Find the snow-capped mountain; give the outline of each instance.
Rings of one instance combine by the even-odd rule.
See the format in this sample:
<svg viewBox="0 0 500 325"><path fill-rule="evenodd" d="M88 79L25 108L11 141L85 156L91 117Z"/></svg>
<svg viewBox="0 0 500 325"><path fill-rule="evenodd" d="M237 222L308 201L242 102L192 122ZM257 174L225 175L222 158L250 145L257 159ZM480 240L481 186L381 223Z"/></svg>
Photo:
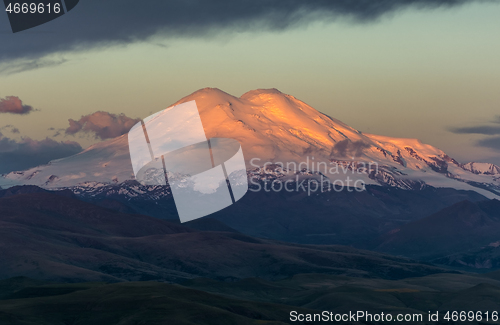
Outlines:
<svg viewBox="0 0 500 325"><path fill-rule="evenodd" d="M500 176L500 167L493 164L488 163L484 163L470 162L471 163L464 164L462 167L463 169L471 172L475 174L488 175L493 175Z"/></svg>
<svg viewBox="0 0 500 325"><path fill-rule="evenodd" d="M473 163L462 165L437 148L423 143L416 139L393 138L363 133L318 111L292 96L284 94L275 89L249 91L238 98L217 89L204 88L182 99L173 105L195 100L198 107L207 138L230 138L238 140L242 146L250 177L268 177L267 169L277 177L287 177L300 171L315 175L323 174L331 179L342 179L350 175L368 184L392 186L408 189L420 188L426 185L476 191L490 198L500 198L500 168L496 165ZM129 184L134 178L129 154L127 134L117 138L96 144L76 155L51 162L47 165L4 175L0 178L0 186L4 187L19 184L30 184L48 188L74 188L82 191L115 185ZM265 170L258 167L267 166Z"/></svg>

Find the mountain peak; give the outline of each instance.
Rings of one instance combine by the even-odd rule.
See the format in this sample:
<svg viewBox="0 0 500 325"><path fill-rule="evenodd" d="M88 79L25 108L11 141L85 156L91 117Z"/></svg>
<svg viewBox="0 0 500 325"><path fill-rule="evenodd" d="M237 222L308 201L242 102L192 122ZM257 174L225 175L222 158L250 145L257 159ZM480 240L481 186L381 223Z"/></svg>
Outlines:
<svg viewBox="0 0 500 325"><path fill-rule="evenodd" d="M203 88L183 98L173 105L195 100L198 108L205 133L207 138L230 138L240 141L249 170L257 167L250 162L258 157L259 167L266 163L301 164L308 160L328 166L328 175L331 166L355 160L359 163L371 164L376 163L379 169L376 175L370 174L356 175L367 184L380 184L398 186L415 181L435 187L450 187L463 190L473 190L487 197L496 197L500 188L500 169L496 166L473 163L462 166L437 148L423 143L416 139L393 138L362 133L340 121L329 117L303 102L276 89L256 89L237 97L216 88ZM96 144L77 155L52 162L48 165L20 172L14 172L0 179L0 184L31 184L46 187L69 187L92 182L100 184L118 184L133 179L127 135ZM344 176L336 174L332 175L335 179ZM317 169L309 164L308 169Z"/></svg>
<svg viewBox="0 0 500 325"><path fill-rule="evenodd" d="M500 167L496 165L489 163L488 163L469 162L469 163L462 165L462 168L475 174L482 175L500 175Z"/></svg>
<svg viewBox="0 0 500 325"><path fill-rule="evenodd" d="M215 100L219 100L224 99L226 100L237 99L237 98L223 91L218 88L205 87L205 88L200 89L185 97L180 100L172 105L173 106L186 102L194 100L198 101L210 99Z"/></svg>
<svg viewBox="0 0 500 325"><path fill-rule="evenodd" d="M268 89L257 89L249 91L240 96L240 98L245 99L246 99L250 98L254 96L265 95L277 95L288 96L275 88L270 88Z"/></svg>
<svg viewBox="0 0 500 325"><path fill-rule="evenodd" d="M225 92L218 88L206 87L196 91L180 100L173 105L193 100L199 101L204 100L225 100L229 102L236 101L251 101L249 102L276 99L282 99L287 98L291 99L296 100L296 98L290 95L284 93L275 88L265 89L257 89L249 91L240 96L239 98Z"/></svg>

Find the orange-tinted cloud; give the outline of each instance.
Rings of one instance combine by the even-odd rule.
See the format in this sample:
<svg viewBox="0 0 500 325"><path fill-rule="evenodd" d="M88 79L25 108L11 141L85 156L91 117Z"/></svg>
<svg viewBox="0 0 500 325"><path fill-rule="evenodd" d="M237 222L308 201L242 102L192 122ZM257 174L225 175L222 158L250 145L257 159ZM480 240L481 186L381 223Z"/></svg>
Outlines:
<svg viewBox="0 0 500 325"><path fill-rule="evenodd" d="M103 111L99 111L92 114L83 116L78 120L69 119L70 126L65 130L65 134L74 135L78 133L88 133L93 134L95 138L104 140L120 136L128 132L140 119L136 119L130 118L123 114L118 115Z"/></svg>
<svg viewBox="0 0 500 325"><path fill-rule="evenodd" d="M24 105L22 101L19 97L15 96L8 96L5 98L0 98L0 113L7 113L24 115L29 113L35 110L32 106L28 105Z"/></svg>

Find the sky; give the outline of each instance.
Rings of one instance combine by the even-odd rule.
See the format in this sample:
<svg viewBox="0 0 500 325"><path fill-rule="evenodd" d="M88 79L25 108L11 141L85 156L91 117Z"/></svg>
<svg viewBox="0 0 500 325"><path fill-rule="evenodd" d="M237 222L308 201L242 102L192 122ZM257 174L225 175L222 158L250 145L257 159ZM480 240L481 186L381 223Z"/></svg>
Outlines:
<svg viewBox="0 0 500 325"><path fill-rule="evenodd" d="M396 0L304 1L287 0L203 1L199 0L181 1L82 0L72 11L53 21L29 30L12 34L6 15L0 15L0 173L26 168L75 153L96 142L124 134L137 120L162 109L201 88L215 87L236 96L257 88L276 88L363 132L396 137L415 138L439 148L461 162L482 161L500 164L500 13L500 1L434 0Z"/></svg>

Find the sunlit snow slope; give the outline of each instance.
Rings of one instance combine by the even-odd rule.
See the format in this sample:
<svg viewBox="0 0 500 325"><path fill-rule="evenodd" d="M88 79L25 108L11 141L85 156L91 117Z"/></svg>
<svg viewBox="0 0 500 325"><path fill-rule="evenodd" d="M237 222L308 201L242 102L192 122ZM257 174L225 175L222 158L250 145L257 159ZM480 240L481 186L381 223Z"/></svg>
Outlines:
<svg viewBox="0 0 500 325"><path fill-rule="evenodd" d="M237 98L218 89L206 88L193 93L173 105L195 100L198 106L207 138L215 137L236 139L242 144L248 171L269 162L309 162L307 169L315 168L311 161L328 163L329 168L320 171L331 178L343 176L328 174L328 169L335 164L346 165L365 163L377 163L378 169L363 175L355 175L367 183L394 186L410 189L427 185L476 191L492 199L500 195L500 167L489 164L470 163L463 165L446 155L443 151L414 139L401 139L362 133L337 120L323 114L292 96L284 94L275 89L253 90ZM97 185L119 183L133 179L133 175L128 148L127 134L118 138L99 143L74 156L51 162L47 165L5 175L0 180L0 186L4 187L16 184L32 184L48 188L69 187L84 183Z"/></svg>

